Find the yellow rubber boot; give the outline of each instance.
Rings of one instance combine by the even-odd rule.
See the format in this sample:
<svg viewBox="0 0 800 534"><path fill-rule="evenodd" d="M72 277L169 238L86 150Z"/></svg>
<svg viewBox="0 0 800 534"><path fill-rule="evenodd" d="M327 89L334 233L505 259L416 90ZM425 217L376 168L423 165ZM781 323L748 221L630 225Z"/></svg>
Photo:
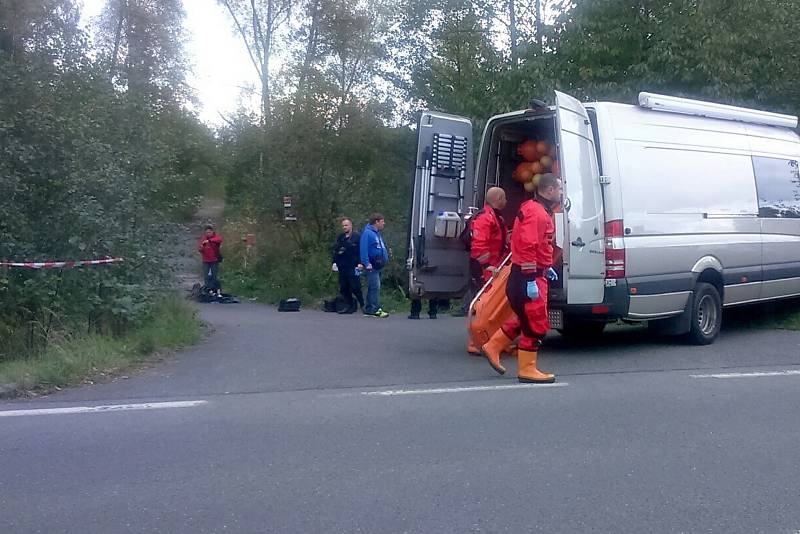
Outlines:
<svg viewBox="0 0 800 534"><path fill-rule="evenodd" d="M537 361L538 355L536 351L530 351L518 349L518 380L522 383L555 383L555 375L541 372L537 367Z"/></svg>
<svg viewBox="0 0 800 534"><path fill-rule="evenodd" d="M488 342L481 347L481 352L487 359L494 370L501 375L505 374L506 368L502 366L500 359L502 352L512 340L507 337L502 329L498 329L489 340Z"/></svg>

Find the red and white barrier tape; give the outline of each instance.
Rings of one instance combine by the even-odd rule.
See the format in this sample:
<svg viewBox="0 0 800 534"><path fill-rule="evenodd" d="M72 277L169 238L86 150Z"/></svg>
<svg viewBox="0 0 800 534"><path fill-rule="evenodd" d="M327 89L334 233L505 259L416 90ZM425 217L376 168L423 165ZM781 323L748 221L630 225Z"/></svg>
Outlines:
<svg viewBox="0 0 800 534"><path fill-rule="evenodd" d="M118 263L123 261L123 258L108 258L104 259L85 260L69 261L57 261L35 262L8 262L0 261L0 267L13 267L35 269L64 268Z"/></svg>

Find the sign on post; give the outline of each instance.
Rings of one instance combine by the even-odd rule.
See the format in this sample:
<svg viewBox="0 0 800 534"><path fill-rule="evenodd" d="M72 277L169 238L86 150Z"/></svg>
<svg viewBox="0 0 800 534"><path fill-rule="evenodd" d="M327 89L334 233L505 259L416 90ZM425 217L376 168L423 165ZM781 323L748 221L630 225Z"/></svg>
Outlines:
<svg viewBox="0 0 800 534"><path fill-rule="evenodd" d="M283 196L284 217L284 221L297 221L297 217L294 211L293 206L293 200L291 196Z"/></svg>

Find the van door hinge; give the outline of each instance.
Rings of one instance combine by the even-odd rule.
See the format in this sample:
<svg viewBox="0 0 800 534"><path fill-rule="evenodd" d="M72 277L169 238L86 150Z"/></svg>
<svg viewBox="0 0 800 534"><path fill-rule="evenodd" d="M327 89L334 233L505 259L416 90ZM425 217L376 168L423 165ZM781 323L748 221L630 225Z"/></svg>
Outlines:
<svg viewBox="0 0 800 534"><path fill-rule="evenodd" d="M600 184L605 185L607 185L611 183L611 176L601 175L599 179Z"/></svg>

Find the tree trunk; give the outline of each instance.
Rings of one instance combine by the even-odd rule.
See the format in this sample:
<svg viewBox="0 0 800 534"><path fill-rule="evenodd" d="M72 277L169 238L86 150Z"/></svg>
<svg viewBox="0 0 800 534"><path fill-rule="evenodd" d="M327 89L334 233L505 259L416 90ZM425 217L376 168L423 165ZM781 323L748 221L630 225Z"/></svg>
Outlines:
<svg viewBox="0 0 800 534"><path fill-rule="evenodd" d="M513 68L517 68L518 64L518 39L516 15L516 9L515 0L508 0L509 22L510 44L511 60Z"/></svg>
<svg viewBox="0 0 800 534"><path fill-rule="evenodd" d="M536 39L538 46L540 55L543 54L543 38L542 31L543 27L542 20L542 0L535 0L535 15L536 19L535 23L536 27Z"/></svg>
<svg viewBox="0 0 800 534"><path fill-rule="evenodd" d="M298 82L296 111L307 111L309 96L309 88L307 88L312 60L316 54L318 23L319 25L319 0L314 0L309 6L311 17L308 40Z"/></svg>
<svg viewBox="0 0 800 534"><path fill-rule="evenodd" d="M114 43L110 67L109 70L109 79L113 81L117 67L123 27L125 19L126 5L126 0L118 0L117 7L118 5L118 14L117 12L118 19L115 32Z"/></svg>

